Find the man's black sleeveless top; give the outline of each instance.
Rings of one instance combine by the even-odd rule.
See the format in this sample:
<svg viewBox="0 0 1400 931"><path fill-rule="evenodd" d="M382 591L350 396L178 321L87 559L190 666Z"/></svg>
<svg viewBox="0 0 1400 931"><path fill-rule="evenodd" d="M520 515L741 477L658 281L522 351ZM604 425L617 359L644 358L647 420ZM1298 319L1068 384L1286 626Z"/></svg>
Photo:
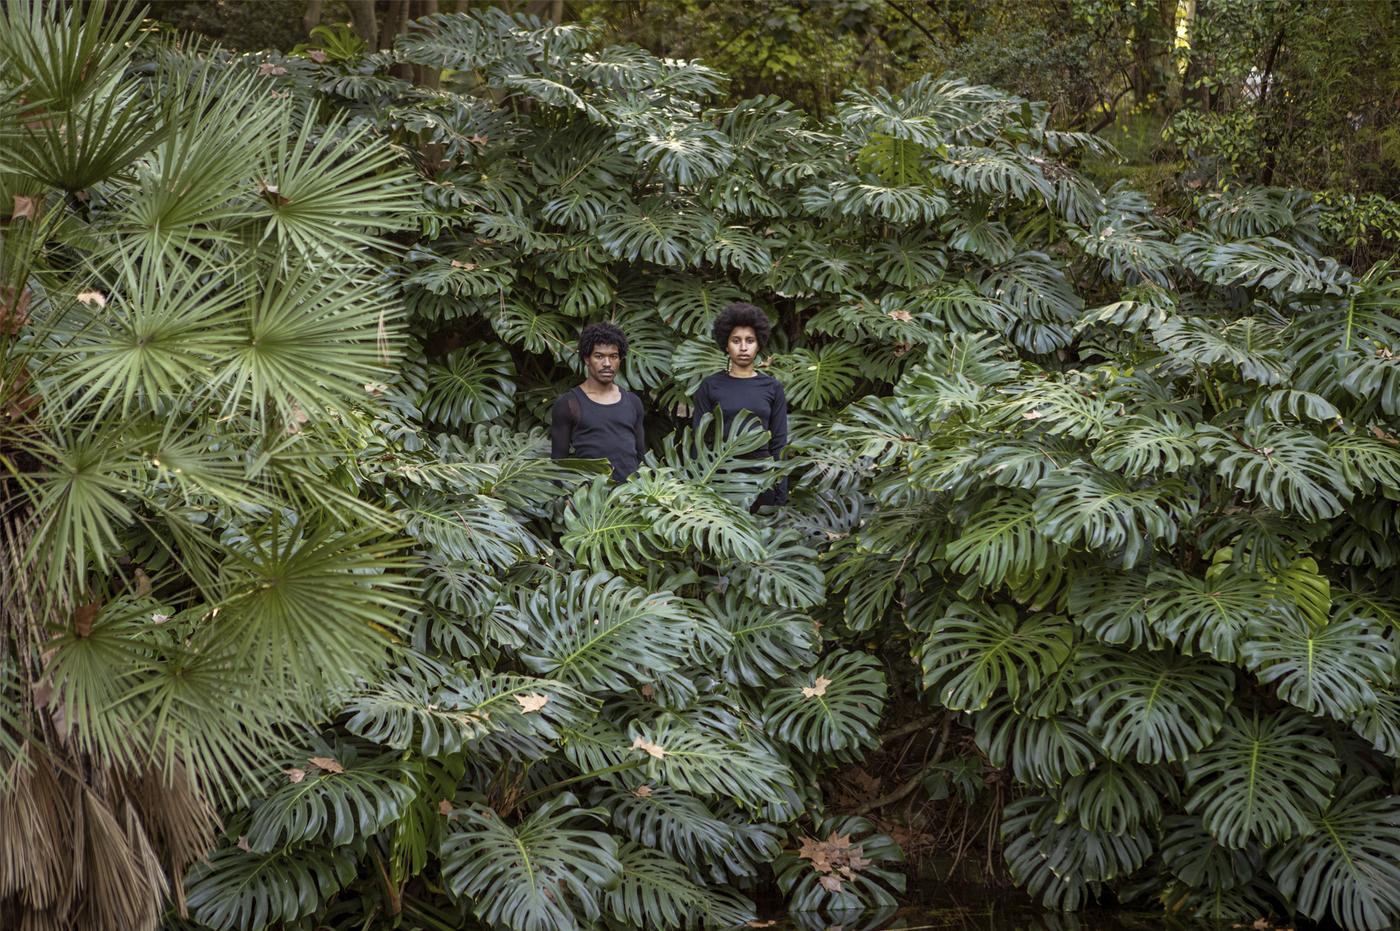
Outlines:
<svg viewBox="0 0 1400 931"><path fill-rule="evenodd" d="M576 386L555 400L551 416L551 457L555 459L570 458L608 459L612 467L613 479L622 481L636 471L645 452L644 413L641 402L636 394L622 389L620 400L613 404L601 404L588 397L581 387Z"/></svg>

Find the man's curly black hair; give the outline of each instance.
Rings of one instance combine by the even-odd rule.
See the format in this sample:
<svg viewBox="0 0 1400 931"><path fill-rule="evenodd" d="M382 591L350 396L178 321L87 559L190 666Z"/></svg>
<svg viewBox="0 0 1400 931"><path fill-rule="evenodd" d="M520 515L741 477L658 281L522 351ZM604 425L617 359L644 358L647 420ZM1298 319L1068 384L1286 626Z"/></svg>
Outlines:
<svg viewBox="0 0 1400 931"><path fill-rule="evenodd" d="M772 332L771 324L766 314L755 305L743 302L731 302L717 316L713 324L712 332L715 343L722 351L726 349L732 330L737 327L751 327L754 331L761 351L770 343Z"/></svg>
<svg viewBox="0 0 1400 931"><path fill-rule="evenodd" d="M622 330L613 323L591 323L584 327L578 338L578 352L581 359L586 359L598 345L613 345L617 347L620 361L625 361L629 342Z"/></svg>

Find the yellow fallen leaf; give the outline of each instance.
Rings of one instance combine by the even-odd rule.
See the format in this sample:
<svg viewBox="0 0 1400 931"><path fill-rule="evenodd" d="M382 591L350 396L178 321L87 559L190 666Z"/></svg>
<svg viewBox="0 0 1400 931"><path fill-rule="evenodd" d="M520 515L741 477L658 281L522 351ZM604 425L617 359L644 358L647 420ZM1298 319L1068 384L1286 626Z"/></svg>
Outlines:
<svg viewBox="0 0 1400 931"><path fill-rule="evenodd" d="M104 308L107 302L105 297L101 292L94 290L80 292L77 296L77 301L86 305L95 305L100 308Z"/></svg>
<svg viewBox="0 0 1400 931"><path fill-rule="evenodd" d="M304 770L297 768L291 768L283 770L289 781L294 784L299 783L304 780L306 773Z"/></svg>
<svg viewBox="0 0 1400 931"><path fill-rule="evenodd" d="M802 695L807 698L824 696L827 686L831 684L832 680L818 675L812 687L802 687Z"/></svg>

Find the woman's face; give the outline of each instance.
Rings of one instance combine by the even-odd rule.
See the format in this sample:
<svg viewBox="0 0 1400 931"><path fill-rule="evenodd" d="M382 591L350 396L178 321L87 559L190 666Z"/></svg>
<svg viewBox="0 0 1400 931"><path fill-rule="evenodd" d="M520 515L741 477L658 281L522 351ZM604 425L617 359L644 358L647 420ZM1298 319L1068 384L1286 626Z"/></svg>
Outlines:
<svg viewBox="0 0 1400 931"><path fill-rule="evenodd" d="M746 326L736 326L730 332L726 348L727 353L732 362L739 367L746 368L753 364L759 350L759 343L754 328Z"/></svg>

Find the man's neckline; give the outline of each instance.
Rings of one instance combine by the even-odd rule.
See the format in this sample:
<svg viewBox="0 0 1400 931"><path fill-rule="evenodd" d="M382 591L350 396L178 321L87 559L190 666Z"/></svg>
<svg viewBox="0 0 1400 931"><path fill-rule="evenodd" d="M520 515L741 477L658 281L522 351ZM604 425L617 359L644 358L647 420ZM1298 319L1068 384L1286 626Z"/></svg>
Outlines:
<svg viewBox="0 0 1400 931"><path fill-rule="evenodd" d="M581 384L576 388L582 396L591 403L600 406L615 406L622 403L625 394L625 390L618 386L618 396L617 400L610 402L605 402L599 401L590 396L583 388Z"/></svg>

